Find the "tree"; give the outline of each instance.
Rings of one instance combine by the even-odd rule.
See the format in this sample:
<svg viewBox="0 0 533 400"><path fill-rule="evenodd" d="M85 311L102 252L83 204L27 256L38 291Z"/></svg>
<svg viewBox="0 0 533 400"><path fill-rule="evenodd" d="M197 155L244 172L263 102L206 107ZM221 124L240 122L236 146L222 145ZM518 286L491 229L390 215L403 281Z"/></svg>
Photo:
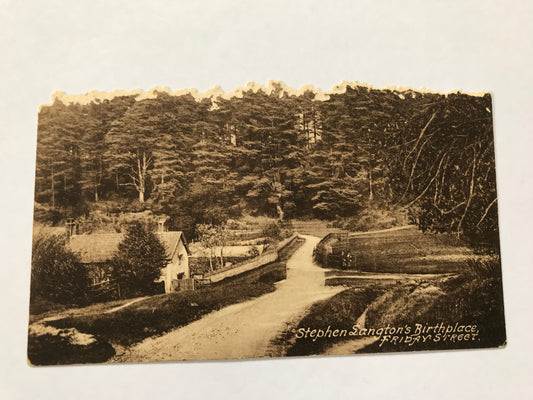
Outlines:
<svg viewBox="0 0 533 400"><path fill-rule="evenodd" d="M157 97L154 101L156 106L152 112L152 127L157 138L152 152L153 156L153 169L149 172L154 185L154 199L159 203L171 201L178 194L184 191L189 180L187 174L190 170L192 146L198 141L199 131L194 127L202 118L202 112L206 107L204 103L199 103L190 95L174 96L164 93L157 93Z"/></svg>
<svg viewBox="0 0 533 400"><path fill-rule="evenodd" d="M209 262L211 271L214 271L213 263L212 260L215 255L214 253L214 249L217 243L217 231L216 227L210 224L199 224L196 228L198 239L202 243L203 247L209 250Z"/></svg>
<svg viewBox="0 0 533 400"><path fill-rule="evenodd" d="M120 96L112 99L101 101L97 100L85 106L83 113L82 123L78 127L83 131L82 156L83 178L81 183L85 193L86 198L98 202L105 190L106 182L108 187L113 187L113 177L108 173L105 161L105 154L107 146L105 138L111 128L113 123L121 118L133 104L135 100L133 96Z"/></svg>
<svg viewBox="0 0 533 400"><path fill-rule="evenodd" d="M225 264L224 257L224 247L226 246L227 240L227 236L228 232L227 225L226 223L222 223L214 228L216 229L215 240L220 249L220 255L219 253L220 261L220 268L223 268Z"/></svg>
<svg viewBox="0 0 533 400"><path fill-rule="evenodd" d="M404 125L403 133L405 142L398 147L395 164L403 168L396 168L395 187L400 203L413 208L413 212L420 229L439 232L454 232L459 236L467 239L476 246L481 245L494 248L498 246L497 203L490 95L475 97L459 94L451 94L447 96L432 95L432 101Z"/></svg>
<svg viewBox="0 0 533 400"><path fill-rule="evenodd" d="M79 256L66 248L66 241L65 237L57 235L47 236L40 234L33 239L32 254L31 289L32 299L36 297L63 304L79 304L85 302L89 284L89 280L87 270L80 262Z"/></svg>
<svg viewBox="0 0 533 400"><path fill-rule="evenodd" d="M118 185L134 187L138 195L139 202L143 203L147 198L152 188L158 192L159 197L170 198L174 190L182 188L190 156L190 148L194 142L193 133L193 123L198 116L200 106L206 106L197 104L192 96L172 96L162 93L158 93L156 98L138 101L130 107L123 117L116 121L106 137L108 148L106 155L112 169L119 178Z"/></svg>
<svg viewBox="0 0 533 400"><path fill-rule="evenodd" d="M43 107L39 115L37 144L36 187L36 199L48 202L52 208L59 208L68 209L72 212L77 213L77 208L80 204L82 199L81 192L81 154L82 132L85 121L80 105L66 105L57 100L50 106Z"/></svg>
<svg viewBox="0 0 533 400"><path fill-rule="evenodd" d="M248 207L254 213L271 215L283 219L287 208L291 209L294 202L290 188L295 175L294 170L301 168L301 156L309 140L302 129L298 105L295 99L288 96L278 84L270 95L262 91L255 92L251 91L243 92L243 97L219 102L218 114L224 129L233 146L229 146L231 158L230 167L241 176L235 183L235 191L240 194L241 200L245 195Z"/></svg>
<svg viewBox="0 0 533 400"><path fill-rule="evenodd" d="M106 155L109 162L117 176L125 176L128 178L119 184L133 186L138 194L139 203L144 203L147 193L149 176L148 171L154 166L153 153L158 139L154 130L152 104L147 100L134 104L120 120L116 122L106 137L108 149Z"/></svg>
<svg viewBox="0 0 533 400"><path fill-rule="evenodd" d="M141 295L146 294L153 294L155 288L154 281L160 277L162 268L166 267L167 263L166 251L164 246L154 233L146 230L139 221L129 227L122 242L119 244L118 249L111 261L112 271L112 276L119 281L121 288L121 292L127 296Z"/></svg>
<svg viewBox="0 0 533 400"><path fill-rule="evenodd" d="M490 96L479 97L460 94L444 95L411 91L377 90L359 86L349 86L344 93L329 94L325 101L318 100L310 90L296 97L275 82L268 90L248 90L232 98L207 98L200 101L191 95L176 96L158 91L153 98L138 100L130 96L82 105L57 102L40 110L39 119L35 200L39 203L48 203L58 216L87 211L85 200L112 199L117 202L137 196L140 202L151 200L140 207L171 214L174 226L194 234L196 224L219 224L231 216L239 216L244 212L286 219L312 216L329 219L355 216L365 208L412 207L414 219L422 230L453 232L476 241L492 241L497 238L497 209Z"/></svg>

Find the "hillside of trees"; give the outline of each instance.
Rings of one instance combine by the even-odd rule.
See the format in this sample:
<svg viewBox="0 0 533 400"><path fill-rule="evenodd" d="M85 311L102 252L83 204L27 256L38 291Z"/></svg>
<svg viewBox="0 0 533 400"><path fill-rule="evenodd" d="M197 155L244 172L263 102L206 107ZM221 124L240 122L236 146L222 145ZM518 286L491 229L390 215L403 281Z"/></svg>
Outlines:
<svg viewBox="0 0 533 400"><path fill-rule="evenodd" d="M359 86L348 86L345 93L330 95L328 100L317 100L311 90L300 95L289 94L280 86L269 92L248 90L241 97L196 99L190 94L178 96L159 91L154 98L137 100L132 95L84 104L63 104L59 99L39 112L35 194L36 205L49 211L35 216L47 223L57 224L65 218L86 215L103 204L109 212L150 210L169 215L171 228L193 231L196 224L217 224L244 214L265 215L285 220L312 218L332 220L355 218L366 209L400 207L408 209L413 220L424 230L455 233L477 245L498 246L497 202L490 95L474 96L458 93L445 95L410 91L380 90Z"/></svg>

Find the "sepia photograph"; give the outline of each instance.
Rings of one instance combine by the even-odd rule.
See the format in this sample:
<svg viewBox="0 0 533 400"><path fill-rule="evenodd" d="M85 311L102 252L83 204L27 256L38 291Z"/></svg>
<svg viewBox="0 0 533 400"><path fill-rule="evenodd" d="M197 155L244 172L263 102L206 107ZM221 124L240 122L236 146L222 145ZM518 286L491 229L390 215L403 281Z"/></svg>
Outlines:
<svg viewBox="0 0 533 400"><path fill-rule="evenodd" d="M369 399L529 399L533 390L532 318L533 250L531 238L533 192L532 33L533 1L430 0L382 1L356 0L180 1L0 0L0 124L0 322L0 399L172 399L299 400L360 398Z"/></svg>
<svg viewBox="0 0 533 400"><path fill-rule="evenodd" d="M144 91L89 92L81 96L55 92L52 103L40 106L38 117L28 350L28 361L33 366L90 363L115 363L331 355L503 347L506 343L499 237L491 93L438 92L398 87L378 89L366 84L344 81L326 92L307 84L297 90L275 80L264 86L251 82L228 93L217 86L207 91L160 88Z"/></svg>

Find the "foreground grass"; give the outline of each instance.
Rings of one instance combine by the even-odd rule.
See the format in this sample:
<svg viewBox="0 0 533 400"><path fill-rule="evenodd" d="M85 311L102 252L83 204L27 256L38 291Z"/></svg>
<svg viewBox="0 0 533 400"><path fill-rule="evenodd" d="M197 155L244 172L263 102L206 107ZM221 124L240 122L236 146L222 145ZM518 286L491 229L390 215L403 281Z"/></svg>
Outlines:
<svg viewBox="0 0 533 400"><path fill-rule="evenodd" d="M113 344L128 346L141 341L148 337L162 334L176 328L187 324L210 312L218 310L228 305L237 303L251 299L272 291L276 288L272 283L259 282L249 285L242 285L237 282L232 284L210 287L194 291L178 292L165 295L158 295L114 313L82 316L52 321L49 324L57 328L66 328L73 327L81 332L92 334Z"/></svg>
<svg viewBox="0 0 533 400"><path fill-rule="evenodd" d="M68 306L49 302L39 299L35 301L39 305L33 306L30 302L30 323L32 323L45 318L59 319L58 316L62 318L93 314L98 314L109 310L115 307L123 305L132 301L132 297L125 299L111 301L95 303L87 306L78 306L74 305ZM44 307L40 305L44 303Z"/></svg>
<svg viewBox="0 0 533 400"><path fill-rule="evenodd" d="M399 284L369 307L366 317L367 327L376 327L414 325L433 326L440 323L448 326L463 325L476 325L479 334L476 340L464 341L440 340L436 342L432 340L418 342L413 345L402 343L377 342L364 349L363 352L387 352L413 350L437 350L498 347L504 345L506 341L501 275L498 261L497 266L487 273L482 273L469 271L457 276L431 282ZM435 339L434 333L430 339Z"/></svg>
<svg viewBox="0 0 533 400"><path fill-rule="evenodd" d="M299 356L325 353L333 345L362 337L346 335L341 337L329 336L315 339L311 337L298 337L298 333L313 329L326 331L329 325L331 331L336 329L350 331L361 314L366 310L364 329L373 331L372 335L377 341L356 352L366 353L395 352L421 350L443 350L469 348L486 348L502 346L506 341L500 264L498 259L489 260L485 259L467 261L468 268L461 274L443 276L439 278L402 281L373 281L362 280L352 287L327 300L315 303L294 329L283 339L292 342L288 348L287 356ZM404 334L406 327L410 327L410 334L415 333L416 326L429 327L440 324L446 327L475 325L477 334L475 340L466 340L464 335L459 336L461 332L453 332L445 340L443 333L437 339L436 332L429 331L425 334L411 335ZM375 333L386 329L402 327L402 334L390 335L382 341L387 332L381 334ZM405 341L407 336L411 336L409 342ZM450 336L455 333L455 338Z"/></svg>
<svg viewBox="0 0 533 400"><path fill-rule="evenodd" d="M297 331L311 329L321 329L325 332L329 326L331 331L337 329L342 330L351 331L354 324L368 306L386 290L386 286L377 284L363 289L351 288L337 294L329 299L318 302L314 304L300 321L291 334L285 340L292 340L292 344L287 350L287 356L299 356L321 354L327 348L336 343L350 339L349 337L338 337L324 338L315 340L309 337L296 338Z"/></svg>

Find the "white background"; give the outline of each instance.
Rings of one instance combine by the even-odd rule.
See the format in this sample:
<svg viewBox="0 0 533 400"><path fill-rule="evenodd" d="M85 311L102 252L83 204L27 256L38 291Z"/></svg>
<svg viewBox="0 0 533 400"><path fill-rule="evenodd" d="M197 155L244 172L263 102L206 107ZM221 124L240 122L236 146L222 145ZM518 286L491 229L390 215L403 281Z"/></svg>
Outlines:
<svg viewBox="0 0 533 400"><path fill-rule="evenodd" d="M0 0L0 256L1 336L0 398L228 398L237 399L260 398L421 398L530 398L532 391L532 263L530 224L532 213L532 73L532 2L528 1L278 1L97 1L22 1ZM172 90L193 87L203 91L219 83L226 92L253 80L266 86L268 79L278 79L295 88L308 83L327 90L342 80L366 82L377 87L392 85L447 91L458 89L473 92L487 90L493 92L498 183L508 341L507 349L427 353L216 362L184 362L152 364L31 368L26 363L26 348L37 106L51 101L50 95L58 89L74 95L92 90L133 89L168 85Z"/></svg>

